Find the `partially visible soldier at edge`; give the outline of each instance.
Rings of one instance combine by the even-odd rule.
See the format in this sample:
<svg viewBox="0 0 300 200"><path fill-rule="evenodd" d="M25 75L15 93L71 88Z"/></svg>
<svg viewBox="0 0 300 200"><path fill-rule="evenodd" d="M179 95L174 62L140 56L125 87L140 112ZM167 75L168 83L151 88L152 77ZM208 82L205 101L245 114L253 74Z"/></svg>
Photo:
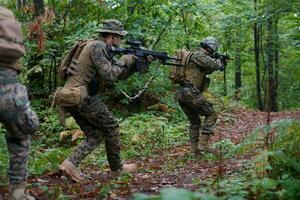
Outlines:
<svg viewBox="0 0 300 200"><path fill-rule="evenodd" d="M101 99L101 91L92 91L88 88L97 88L98 82L104 81L113 82L122 79L126 79L135 72L135 65L136 57L132 55L124 55L118 60L110 55L110 46L120 46L122 42L122 37L127 34L121 22L117 20L110 19L104 21L102 28L98 30L100 34L98 39L89 41L83 48L75 64L71 67L67 81L62 90L57 93L56 102L64 108L64 110L70 113L79 125L86 137L75 149L68 158L66 158L60 166L60 169L76 182L80 182L84 179L84 175L77 169L82 160L104 141L105 145L108 162L113 175L117 175L121 171L134 172L138 167L134 164L122 164L120 156L120 149L119 126L118 122ZM64 96L68 96L67 93L79 89L81 98L78 105L68 106L63 102ZM89 87L96 82L96 87Z"/></svg>
<svg viewBox="0 0 300 200"><path fill-rule="evenodd" d="M209 146L209 141L210 137L213 133L213 131L217 118L217 114L213 108L213 104L206 99L202 94L209 86L210 79L205 76L217 70L223 69L226 63L222 63L218 58L218 60L211 57L212 54L218 50L219 44L218 40L213 37L207 37L202 40L199 47L194 51L192 53L187 64L184 69L184 77L179 87L176 92L175 99L179 104L181 108L186 115L190 123L189 130L190 139L191 145L191 153L198 154L204 152L215 152ZM201 116L205 116L205 120L203 125L201 128Z"/></svg>
<svg viewBox="0 0 300 200"><path fill-rule="evenodd" d="M23 43L23 39L20 26L11 11L5 8L0 6L0 122L3 124L7 131L5 135L10 161L8 170L9 186L9 200L30 200L35 199L25 192L27 174L26 167L29 154L29 150L31 145L31 140L32 134L36 131L39 124L38 118L35 112L31 110L25 86L20 83L18 79L18 73L21 69L19 58L25 53L25 48Z"/></svg>

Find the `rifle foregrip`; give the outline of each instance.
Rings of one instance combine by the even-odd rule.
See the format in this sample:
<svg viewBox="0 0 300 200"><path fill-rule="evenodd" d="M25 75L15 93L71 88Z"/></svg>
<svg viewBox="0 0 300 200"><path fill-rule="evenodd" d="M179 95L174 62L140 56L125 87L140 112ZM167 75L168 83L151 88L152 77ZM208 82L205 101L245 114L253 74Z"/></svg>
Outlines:
<svg viewBox="0 0 300 200"><path fill-rule="evenodd" d="M138 57L135 64L136 66L136 71L139 73L143 73L145 71L144 62L143 58L139 57Z"/></svg>

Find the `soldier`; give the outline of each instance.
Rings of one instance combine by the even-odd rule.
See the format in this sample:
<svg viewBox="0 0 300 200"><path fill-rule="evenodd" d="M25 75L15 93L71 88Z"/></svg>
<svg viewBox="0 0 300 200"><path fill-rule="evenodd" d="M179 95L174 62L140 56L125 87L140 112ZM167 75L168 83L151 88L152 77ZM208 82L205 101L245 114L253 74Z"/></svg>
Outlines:
<svg viewBox="0 0 300 200"><path fill-rule="evenodd" d="M191 148L191 152L197 154L201 152L210 151L212 150L208 147L209 136L212 135L215 124L217 119L217 115L213 108L213 104L208 101L202 94L203 91L207 89L209 82L209 78L206 77L206 75L211 74L213 71L221 69L224 67L221 61L216 59L212 58L213 53L217 51L219 46L219 42L215 38L211 37L207 37L200 42L200 47L190 54L189 60L184 68L184 77L181 78L180 86L177 91L175 97L183 111L186 115L190 123L189 132L190 136ZM199 133L201 126L201 121L200 116L205 116L205 121L203 125L201 130L201 134Z"/></svg>
<svg viewBox="0 0 300 200"><path fill-rule="evenodd" d="M58 102L65 97L59 97L59 93L64 94L64 90L68 97L69 91L79 91L81 97L78 105L68 106L64 106L64 109L72 115L87 137L81 142L67 159L65 159L59 168L63 171L75 181L79 182L83 180L84 176L77 168L82 160L96 148L104 139L107 156L110 168L113 174L117 174L122 170L129 172L136 170L136 164L122 164L120 156L119 125L117 120L113 116L101 99L102 93L94 90L98 87L95 83L103 81L112 82L121 79L126 79L135 72L135 65L136 57L132 55L124 55L118 60L111 56L110 52L111 46L120 46L122 41L122 37L127 34L121 22L117 20L104 20L102 28L97 31L100 33L100 38L95 40L88 41L82 50L72 69L65 85L61 92L57 93ZM65 103L57 103L62 105Z"/></svg>
<svg viewBox="0 0 300 200"><path fill-rule="evenodd" d="M31 110L25 86L20 83L18 79L18 73L21 69L20 63L17 58L21 57L25 52L22 35L19 24L15 20L13 13L9 10L0 6L0 121L5 127L7 131L5 135L9 154L10 162L8 170L9 184L9 199L14 200L35 199L26 193L25 195L25 190L27 174L26 168L31 142L31 136L36 130L39 124L38 118L35 112Z"/></svg>

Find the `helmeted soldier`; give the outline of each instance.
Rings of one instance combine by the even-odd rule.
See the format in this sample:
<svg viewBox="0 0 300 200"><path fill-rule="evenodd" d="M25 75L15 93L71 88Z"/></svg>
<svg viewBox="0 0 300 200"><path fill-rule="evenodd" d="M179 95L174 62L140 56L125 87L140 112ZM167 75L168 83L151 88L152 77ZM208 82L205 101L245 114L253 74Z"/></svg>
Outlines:
<svg viewBox="0 0 300 200"><path fill-rule="evenodd" d="M217 119L217 115L213 108L213 104L206 99L201 93L208 88L210 78L205 77L209 74L224 67L221 61L213 58L211 55L218 50L219 42L213 37L207 37L202 40L200 47L191 53L188 54L189 59L186 64L184 68L183 77L179 78L181 79L180 86L177 91L175 97L183 111L186 115L190 123L189 130L190 139L191 145L191 152L196 154L200 152L209 151L211 150L208 145L209 139L213 132L214 127ZM201 128L201 121L200 116L204 116L205 120L203 125Z"/></svg>
<svg viewBox="0 0 300 200"><path fill-rule="evenodd" d="M5 134L10 160L8 171L9 185L9 199L14 200L18 200L35 199L25 192L26 181L27 175L26 166L28 158L32 135L36 130L39 124L38 118L35 112L31 110L25 86L20 83L18 79L18 73L22 69L18 59L25 53L22 34L19 23L15 21L15 17L11 11L5 8L0 6L0 122L3 124L7 131Z"/></svg>
<svg viewBox="0 0 300 200"><path fill-rule="evenodd" d="M120 156L119 125L117 120L113 116L101 99L102 93L97 91L98 83L104 81L109 82L113 82L121 79L125 79L132 75L135 71L135 65L136 57L132 55L124 55L117 61L110 53L111 46L120 46L122 41L122 37L127 34L121 22L117 20L110 19L104 21L102 28L98 30L100 37L99 39L91 40L84 46L75 64L73 64L72 69L68 76L66 84L62 90L69 94L68 91L78 91L80 98L78 105L65 106L64 102L64 109L72 115L86 136L86 137L76 148L67 159L65 159L59 168L66 173L74 180L79 182L85 178L77 168L82 160L95 149L98 145L104 141L108 160L111 171L114 173L124 170L130 172L136 169L135 164L122 164Z"/></svg>

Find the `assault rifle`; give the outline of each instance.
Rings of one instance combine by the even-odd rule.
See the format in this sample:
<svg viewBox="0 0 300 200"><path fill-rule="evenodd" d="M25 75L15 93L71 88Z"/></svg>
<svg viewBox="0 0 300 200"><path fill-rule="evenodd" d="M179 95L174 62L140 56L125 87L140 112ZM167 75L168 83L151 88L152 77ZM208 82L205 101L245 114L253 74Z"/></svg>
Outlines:
<svg viewBox="0 0 300 200"><path fill-rule="evenodd" d="M222 64L223 67L219 70L222 71L224 71L227 65L229 59L230 60L234 60L235 59L230 58L230 56L226 54L221 54L217 52L214 52L211 56L212 58L219 59L221 60Z"/></svg>
<svg viewBox="0 0 300 200"><path fill-rule="evenodd" d="M229 60L235 60L229 57L231 56L224 54L226 55L222 54L218 53L219 52L214 52L212 56L211 57L216 59L220 59L222 64L222 67L218 70L223 71L224 81L224 91L225 97L227 92L226 85L226 67L228 63Z"/></svg>
<svg viewBox="0 0 300 200"><path fill-rule="evenodd" d="M126 44L130 45L130 47L124 48L110 46L109 52L113 55L113 56L117 54L131 54L137 56L136 67L137 72L142 73L148 70L148 65L144 63L148 56L152 56L153 58L158 59L161 63L161 64L165 65L182 66L181 64L172 62L168 62L169 60L176 61L181 61L181 59L175 57L171 57L165 52L161 52L149 50L142 46L140 41L127 41Z"/></svg>

